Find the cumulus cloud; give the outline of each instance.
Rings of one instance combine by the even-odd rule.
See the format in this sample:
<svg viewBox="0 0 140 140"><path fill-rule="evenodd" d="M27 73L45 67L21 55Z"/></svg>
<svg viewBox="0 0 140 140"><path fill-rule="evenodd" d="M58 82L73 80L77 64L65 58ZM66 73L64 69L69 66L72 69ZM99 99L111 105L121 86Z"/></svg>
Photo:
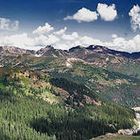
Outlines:
<svg viewBox="0 0 140 140"><path fill-rule="evenodd" d="M129 15L131 18L131 26L134 31L137 31L135 30L140 29L140 6L138 5L134 5L132 9L130 10Z"/></svg>
<svg viewBox="0 0 140 140"><path fill-rule="evenodd" d="M5 36L0 36L0 45L9 46L14 46L26 49L32 49L36 50L47 45L52 45L56 48L65 50L78 45L81 45L86 47L90 45L100 45L108 47L112 49L122 51L133 52L140 51L140 34L137 35L130 39L129 40L122 37L120 37L116 35L109 41L103 41L99 39L88 36L82 36L77 33L78 32L74 32L70 34L66 34L62 36L57 36L52 33L48 35L41 35L34 37L33 35L32 37L30 36L26 33L13 35Z"/></svg>
<svg viewBox="0 0 140 140"><path fill-rule="evenodd" d="M0 18L0 30L4 30L13 31L17 30L19 27L19 21L16 20L14 21L11 20L6 18Z"/></svg>
<svg viewBox="0 0 140 140"><path fill-rule="evenodd" d="M37 46L43 47L43 46L47 45L47 40L48 40L47 36L43 35L41 35L34 38L34 45Z"/></svg>
<svg viewBox="0 0 140 140"><path fill-rule="evenodd" d="M139 34L137 35L132 38L128 40L122 37L118 37L113 39L112 42L107 42L106 45L111 46L112 49L115 49L120 51L135 52L140 51L140 35Z"/></svg>
<svg viewBox="0 0 140 140"><path fill-rule="evenodd" d="M72 40L65 38L60 39L55 45L54 43L55 48L64 49L68 49L75 46L80 45L87 47L87 46L92 45L98 45L105 46L111 49L122 51L131 52L135 52L140 51L140 34L137 35L130 39L126 39L122 37L120 37L117 35L116 34L112 35L112 39L109 41L103 41L99 39L88 36L82 36L77 33L79 35L71 38L73 39ZM68 35L70 36L73 34Z"/></svg>
<svg viewBox="0 0 140 140"><path fill-rule="evenodd" d="M112 34L112 38L117 38L118 37L117 34Z"/></svg>
<svg viewBox="0 0 140 140"><path fill-rule="evenodd" d="M67 28L68 27L64 27L64 28L59 30L59 31L54 32L55 35L62 35L66 32Z"/></svg>
<svg viewBox="0 0 140 140"><path fill-rule="evenodd" d="M92 11L88 9L83 7L84 8L79 9L74 15L65 17L64 20L75 20L79 22L79 23L84 22L90 22L94 21L98 19L98 15L96 11Z"/></svg>
<svg viewBox="0 0 140 140"><path fill-rule="evenodd" d="M52 35L44 36L46 35L41 35L37 37L34 38L34 45L37 46L43 46L43 47L47 45L53 45L60 40L59 39L59 38L54 35L50 34Z"/></svg>
<svg viewBox="0 0 140 140"><path fill-rule="evenodd" d="M79 36L77 32L73 32L72 34L64 34L62 37L62 39L70 41L77 39Z"/></svg>
<svg viewBox="0 0 140 140"><path fill-rule="evenodd" d="M80 45L84 46L88 47L86 46L93 45L103 45L103 42L98 39L87 36L81 36L79 40L80 41Z"/></svg>
<svg viewBox="0 0 140 140"><path fill-rule="evenodd" d="M115 19L117 16L117 11L115 5L116 4L109 5L109 6L106 4L99 3L97 7L97 10L102 20L103 19L105 21L111 21L115 20Z"/></svg>
<svg viewBox="0 0 140 140"><path fill-rule="evenodd" d="M107 21L112 21L116 19L117 17L117 11L115 5L116 4L109 5L101 3L98 3L97 7L96 11L97 10L97 12L95 11L92 11L84 7L78 10L74 15L65 17L64 20L75 20L79 22L79 23L84 22L92 22L97 20L98 18L98 16L100 16L102 20Z"/></svg>
<svg viewBox="0 0 140 140"><path fill-rule="evenodd" d="M54 30L54 26L53 28L49 23L45 23L45 25L44 26L40 26L32 32L34 33L32 34L38 34L39 35L48 33L53 30Z"/></svg>
<svg viewBox="0 0 140 140"><path fill-rule="evenodd" d="M29 47L34 46L34 40L33 39L29 37L27 33L21 33L23 34L18 34L6 36L0 36L0 45L3 46L16 46L21 48L32 49Z"/></svg>
<svg viewBox="0 0 140 140"><path fill-rule="evenodd" d="M109 41L103 41L97 38L92 37L84 35L81 35L77 32L68 33L66 27L63 28L59 30L55 30L46 34L44 34L30 35L26 33L11 35L3 36L2 34L0 37L0 45L3 46L14 46L26 49L37 50L48 45L51 45L58 49L62 49L65 50L78 45L81 45L86 47L90 45L100 45L108 47L112 49L118 50L121 51L126 51L131 52L140 51L140 34L138 34L132 38L131 39L127 39L123 37L121 37L115 34L112 34L112 39Z"/></svg>

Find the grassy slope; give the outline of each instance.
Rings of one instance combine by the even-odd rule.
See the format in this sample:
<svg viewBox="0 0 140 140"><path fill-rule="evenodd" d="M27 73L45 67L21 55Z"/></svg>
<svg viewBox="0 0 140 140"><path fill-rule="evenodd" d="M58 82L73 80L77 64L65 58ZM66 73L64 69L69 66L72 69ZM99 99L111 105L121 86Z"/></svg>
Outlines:
<svg viewBox="0 0 140 140"><path fill-rule="evenodd" d="M127 59L123 62L115 65L110 63L107 64L107 69L118 72L128 75L138 78L140 78L140 61L138 60L131 60Z"/></svg>
<svg viewBox="0 0 140 140"><path fill-rule="evenodd" d="M95 92L92 94L94 94L106 100L112 100L123 105L129 106L131 107L140 105L140 93L139 95L140 80L117 72L111 72L107 70L101 68L97 68L93 66L81 63L74 63L72 68L60 67L56 70L53 70L50 72L53 77L68 79L68 80L75 81L78 83L80 83L84 84Z"/></svg>

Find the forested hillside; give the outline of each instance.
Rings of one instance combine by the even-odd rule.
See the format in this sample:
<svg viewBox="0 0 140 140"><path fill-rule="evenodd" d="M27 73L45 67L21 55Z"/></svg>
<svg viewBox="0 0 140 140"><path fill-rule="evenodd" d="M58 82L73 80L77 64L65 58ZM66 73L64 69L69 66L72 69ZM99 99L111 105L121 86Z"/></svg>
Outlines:
<svg viewBox="0 0 140 140"><path fill-rule="evenodd" d="M27 54L11 55L8 51L8 55L2 55L0 60L1 64L0 73L0 136L1 140L48 140L87 140L108 133L115 133L120 129L132 128L134 125L135 114L131 107L140 106L140 93L139 95L140 80L138 76L133 75L123 72L119 72L117 69L113 70L109 66L102 67L81 59L70 57L69 52L61 53L51 48L51 55L53 50L56 56L43 56L37 57L32 54Z"/></svg>

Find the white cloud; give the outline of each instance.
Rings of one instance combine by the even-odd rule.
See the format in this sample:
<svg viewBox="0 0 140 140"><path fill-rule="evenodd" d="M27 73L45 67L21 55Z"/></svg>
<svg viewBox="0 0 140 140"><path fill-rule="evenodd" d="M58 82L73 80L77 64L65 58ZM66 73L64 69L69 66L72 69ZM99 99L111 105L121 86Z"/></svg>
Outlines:
<svg viewBox="0 0 140 140"><path fill-rule="evenodd" d="M0 18L0 30L4 30L13 31L17 30L19 27L19 21L15 20L17 21L11 21L10 19L4 18Z"/></svg>
<svg viewBox="0 0 140 140"><path fill-rule="evenodd" d="M118 37L113 39L112 42L105 43L107 44L105 45L111 46L112 49L115 49L120 51L135 52L140 51L140 35L139 34L137 35L132 38L128 40L122 37Z"/></svg>
<svg viewBox="0 0 140 140"><path fill-rule="evenodd" d="M105 21L111 21L115 20L115 19L117 16L117 11L115 5L116 4L109 5L109 6L106 4L99 3L97 7L97 10L102 20L103 19Z"/></svg>
<svg viewBox="0 0 140 140"><path fill-rule="evenodd" d="M32 32L34 33L32 34L38 34L39 35L48 33L53 30L54 30L54 26L53 28L50 24L46 23L45 24L44 26L40 26Z"/></svg>
<svg viewBox="0 0 140 140"><path fill-rule="evenodd" d="M99 39L88 36L82 36L77 33L78 32L74 32L71 34L66 34L63 36L57 36L52 33L49 35L40 35L35 37L35 36L30 37L27 33L11 35L7 36L0 36L0 45L3 46L14 46L26 49L36 50L47 45L52 45L56 48L65 50L78 45L81 45L86 47L90 45L100 45L108 47L112 49L118 50L121 51L133 52L140 51L140 34L137 35L130 39L129 40L122 37L117 36L117 35L109 41L103 41Z"/></svg>
<svg viewBox="0 0 140 140"><path fill-rule="evenodd" d="M6 36L0 36L0 46L15 46L21 48L35 50L40 49L38 48L43 47L47 45L53 45L59 41L59 38L55 36L52 34L47 36L43 35L42 35L35 37L31 37L26 33L21 33L23 34L18 34Z"/></svg>
<svg viewBox="0 0 140 140"><path fill-rule="evenodd" d="M94 39L90 37L86 36L84 36L80 38L80 41L81 45L86 46L94 43Z"/></svg>
<svg viewBox="0 0 140 140"><path fill-rule="evenodd" d="M59 38L54 35L50 34L52 35L44 36L46 35L41 35L37 37L34 38L34 45L37 46L43 46L43 47L47 45L53 45L60 40L59 39Z"/></svg>
<svg viewBox="0 0 140 140"><path fill-rule="evenodd" d="M31 46L33 47L34 45L34 40L27 35L27 33L21 33L23 34L18 34L6 36L0 36L0 45L3 46L16 46L21 48L32 49Z"/></svg>
<svg viewBox="0 0 140 140"><path fill-rule="evenodd" d="M77 39L79 36L77 32L73 32L72 34L64 34L62 37L62 39L70 41Z"/></svg>
<svg viewBox="0 0 140 140"><path fill-rule="evenodd" d="M137 31L135 30L140 29L140 6L138 5L134 5L132 9L130 10L129 15L131 18L131 26L134 31Z"/></svg>
<svg viewBox="0 0 140 140"><path fill-rule="evenodd" d="M66 27L56 31L50 32L47 34L38 34L37 36L32 34L30 36L26 33L11 35L6 35L8 36L2 35L0 37L0 45L3 46L14 46L27 49L32 49L36 50L47 45L52 45L56 48L65 50L78 45L81 45L86 47L90 45L100 45L108 47L112 49L118 50L121 51L126 51L131 52L140 51L140 34L137 35L130 39L126 39L115 34L112 34L112 39L109 41L103 41L99 39L93 37L80 35L78 32L67 33L66 29L67 29Z"/></svg>
<svg viewBox="0 0 140 140"><path fill-rule="evenodd" d="M65 42L66 43L62 42L58 42L60 43L57 43L57 46L55 43L54 47L58 49L67 50L69 49L69 44Z"/></svg>
<svg viewBox="0 0 140 140"><path fill-rule="evenodd" d="M118 37L117 34L112 34L112 37L113 39Z"/></svg>
<svg viewBox="0 0 140 140"><path fill-rule="evenodd" d="M59 30L59 31L54 32L55 35L62 35L66 32L67 28L68 27L64 27L64 28Z"/></svg>
<svg viewBox="0 0 140 140"><path fill-rule="evenodd" d="M58 42L54 44L55 48L64 49L68 49L75 46L80 45L87 47L87 46L92 45L98 45L105 46L111 49L122 51L131 52L135 52L140 51L140 34L137 35L130 39L129 40L122 37L117 36L119 35L114 34L112 40L108 41L103 41L99 39L88 36L82 36L78 35L78 36L74 38L73 36L72 40L63 38L58 41ZM70 34L69 36L71 36Z"/></svg>
<svg viewBox="0 0 140 140"><path fill-rule="evenodd" d="M47 45L52 45L58 42L60 39L54 35L50 34L52 35L49 35L47 41Z"/></svg>
<svg viewBox="0 0 140 140"><path fill-rule="evenodd" d="M83 46L96 45L96 44L99 45L103 45L102 41L101 41L98 39L93 38L88 36L81 36L80 41L81 45Z"/></svg>
<svg viewBox="0 0 140 140"><path fill-rule="evenodd" d="M37 46L42 46L42 47L46 45L47 45L47 40L48 40L47 36L43 35L41 35L34 38L34 45Z"/></svg>
<svg viewBox="0 0 140 140"><path fill-rule="evenodd" d="M79 22L79 23L84 22L90 22L94 21L98 19L98 15L96 11L92 11L88 9L83 7L84 8L79 9L73 16L68 16L63 19L66 20L75 20Z"/></svg>

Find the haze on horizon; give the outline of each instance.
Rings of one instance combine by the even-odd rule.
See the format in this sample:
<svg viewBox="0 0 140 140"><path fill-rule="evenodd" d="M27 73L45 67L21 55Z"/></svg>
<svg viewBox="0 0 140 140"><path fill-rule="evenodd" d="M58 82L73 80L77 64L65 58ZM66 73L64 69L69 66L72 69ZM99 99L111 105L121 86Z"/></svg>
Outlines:
<svg viewBox="0 0 140 140"><path fill-rule="evenodd" d="M140 0L125 1L113 0L108 1L106 0L56 0L47 1L39 0L0 0L0 46L14 46L27 49L32 49L36 50L46 46L51 45L59 49L68 49L75 46L79 45L86 46L94 44L106 46L112 49L123 51L133 52L140 51Z"/></svg>

